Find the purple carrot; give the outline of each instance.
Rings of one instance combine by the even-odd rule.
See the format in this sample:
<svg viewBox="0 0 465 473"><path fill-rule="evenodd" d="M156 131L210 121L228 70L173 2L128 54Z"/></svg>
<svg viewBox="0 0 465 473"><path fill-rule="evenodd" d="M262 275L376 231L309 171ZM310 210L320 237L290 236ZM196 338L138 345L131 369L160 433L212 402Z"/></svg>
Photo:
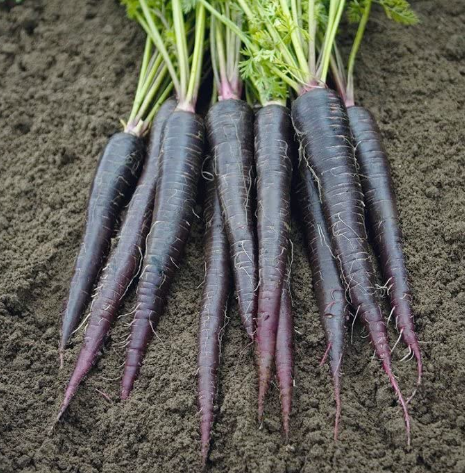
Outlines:
<svg viewBox="0 0 465 473"><path fill-rule="evenodd" d="M325 334L327 347L323 362L328 356L333 381L336 411L334 430L334 438L337 440L341 410L340 389L341 367L344 351L346 327L346 321L348 317L348 304L345 297L345 292L335 258L331 249L331 241L328 231L318 191L315 183L313 174L303 160L299 167L297 188L296 193L299 199L299 206L308 252L309 261L312 272L313 285L320 317Z"/></svg>
<svg viewBox="0 0 465 473"><path fill-rule="evenodd" d="M90 299L92 290L110 247L111 240L120 211L132 195L142 165L145 152L145 146L142 138L121 131L110 138L100 159L92 185L88 204L86 228L70 285L70 290L63 316L60 347L61 360L67 343Z"/></svg>
<svg viewBox="0 0 465 473"><path fill-rule="evenodd" d="M218 192L231 254L231 262L241 318L249 337L253 340L254 334L254 323L257 307L257 255L253 222L252 198L251 194L253 178L253 111L246 102L236 99L220 100L210 108L206 121L209 144L213 155L215 179Z"/></svg>
<svg viewBox="0 0 465 473"><path fill-rule="evenodd" d="M204 212L206 227L204 242L205 250L205 280L200 313L199 336L198 369L198 402L200 410L201 453L203 466L206 464L210 443L212 427L214 419L214 404L217 392L217 375L220 359L220 342L221 332L224 326L225 316L231 286L230 281L230 265L228 244L222 220L221 209L212 173L211 179L206 182L207 191Z"/></svg>
<svg viewBox="0 0 465 473"><path fill-rule="evenodd" d="M161 144L164 125L176 106L176 100L170 99L162 105L152 125L148 155L141 175L128 209L120 231L116 248L110 255L107 266L103 271L97 294L92 303L90 316L84 338L84 343L77 360L75 368L70 380L59 412L58 419L62 416L76 392L81 382L94 363L121 304L125 294L133 279L137 274L145 247L145 242L151 220L157 180Z"/></svg>
<svg viewBox="0 0 465 473"><path fill-rule="evenodd" d="M290 262L287 270L288 274L282 288L280 307L279 322L277 331L276 350L276 372L279 386L283 427L284 434L287 442L289 439L289 420L292 406L292 402L294 381L293 375L294 365L294 353L293 346L294 328L292 310L292 302L290 290Z"/></svg>
<svg viewBox="0 0 465 473"><path fill-rule="evenodd" d="M364 211L364 198L357 168L347 112L341 99L334 91L326 88L312 88L294 101L292 109L292 117L296 132L300 140L303 153L302 157L315 175L332 244L352 306L367 328L371 341L403 409L408 444L410 444L410 420L407 406L392 370L392 362L386 327L380 306L376 298L376 282L366 234Z"/></svg>
<svg viewBox="0 0 465 473"><path fill-rule="evenodd" d="M386 285L397 327L405 343L416 357L418 374L417 384L421 384L422 370L422 362L421 353L414 327L408 276L402 246L402 238L394 189L389 161L382 143L382 139L379 129L373 116L368 110L360 106L350 106L348 110L351 129L354 137L357 161L360 167L360 176L365 198L369 227L372 231L375 251L378 255L382 272Z"/></svg>
<svg viewBox="0 0 465 473"><path fill-rule="evenodd" d="M255 154L257 177L257 222L259 283L256 338L257 346L257 358L259 377L258 416L261 422L263 415L265 398L271 379L276 349L276 337L280 315L281 294L286 271L289 250L290 208L290 191L292 172L293 133L289 110L283 106L275 104L263 106L256 114L255 125Z"/></svg>
<svg viewBox="0 0 465 473"><path fill-rule="evenodd" d="M204 127L202 119L192 112L176 109L166 121L160 160L160 166L155 199L152 224L147 240L145 256L143 262L143 269L138 283L136 309L134 319L131 325L131 332L126 358L121 388L121 399L127 399L133 387L134 382L139 372L146 349L152 338L154 329L163 311L168 291L177 269L189 234L195 206L198 179L200 171L204 137Z"/></svg>

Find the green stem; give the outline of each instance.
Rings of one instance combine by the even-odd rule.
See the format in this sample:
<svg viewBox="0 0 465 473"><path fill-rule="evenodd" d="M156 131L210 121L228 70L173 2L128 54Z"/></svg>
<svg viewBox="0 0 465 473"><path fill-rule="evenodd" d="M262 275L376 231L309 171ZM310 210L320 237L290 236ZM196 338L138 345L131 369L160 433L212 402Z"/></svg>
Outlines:
<svg viewBox="0 0 465 473"><path fill-rule="evenodd" d="M164 59L157 53L155 53L155 59L153 63L148 71L142 87L139 94L137 95L131 115L130 120L136 117L141 115L140 108L143 101L144 101L148 91Z"/></svg>
<svg viewBox="0 0 465 473"><path fill-rule="evenodd" d="M153 20L145 0L139 0L144 14L144 18L140 14L136 14L136 18L147 33L151 38L154 44L162 56L170 74L175 89L178 96L181 94L181 86L169 54L164 44L161 36Z"/></svg>
<svg viewBox="0 0 465 473"><path fill-rule="evenodd" d="M227 51L226 60L226 75L229 81L230 77L230 74L232 70L234 59L234 55L233 57L232 51L234 51L233 46L233 40L236 35L228 28L226 28L225 33L225 50ZM235 20L231 18L230 8L228 3L224 3L224 14L233 21Z"/></svg>
<svg viewBox="0 0 465 473"><path fill-rule="evenodd" d="M309 62L309 67L310 73L314 78L316 74L316 26L315 9L315 5L314 0L310 0L308 7L308 27L309 37L308 46L309 54L308 52Z"/></svg>
<svg viewBox="0 0 465 473"><path fill-rule="evenodd" d="M161 106L166 100L170 94L173 88L173 83L170 81L166 87L164 91L160 96L155 104L152 108L150 113L147 117L145 121L145 123L151 123L156 114Z"/></svg>
<svg viewBox="0 0 465 473"><path fill-rule="evenodd" d="M185 100L186 105L190 106L194 109L201 80L202 64L204 48L205 32L206 14L204 6L199 3L196 8L195 31L195 41L192 62L192 68L187 92Z"/></svg>
<svg viewBox="0 0 465 473"><path fill-rule="evenodd" d="M220 80L220 86L228 82L226 67L226 57L224 48L223 37L220 24L215 24L215 33L216 49L217 53L219 70Z"/></svg>
<svg viewBox="0 0 465 473"><path fill-rule="evenodd" d="M324 49L322 53L322 59L320 67L320 73L316 75L324 84L326 81L327 75L329 68L330 60L333 46L337 31L345 4L345 0L331 0L330 13L330 17L333 20L328 23L328 27L325 39ZM331 16L332 5L338 3L338 5L334 7L334 9Z"/></svg>
<svg viewBox="0 0 465 473"><path fill-rule="evenodd" d="M207 0L198 0L198 3L202 4L209 12L222 22L229 28L239 37L246 47L252 51L256 50L253 45L248 38L241 29L228 18L219 12L209 4Z"/></svg>
<svg viewBox="0 0 465 473"><path fill-rule="evenodd" d="M297 28L298 26L298 22L294 22L296 23L291 28L291 39L298 63L301 70L305 74L308 70L308 62L305 56L302 46L300 34ZM287 0L280 0L281 7L287 17L292 18L287 2ZM291 3L294 11L295 5L295 1L292 0ZM306 75L309 76L308 72Z"/></svg>
<svg viewBox="0 0 465 473"><path fill-rule="evenodd" d="M132 109L130 114L129 121L133 120L137 113L138 108L142 99L141 89L143 88L148 65L150 61L150 55L152 51L152 42L149 36L147 36L145 45L144 50L144 54L142 63L139 75L138 83L135 97Z"/></svg>
<svg viewBox="0 0 465 473"><path fill-rule="evenodd" d="M346 83L344 74L344 70L341 70L340 64L341 58L335 48L335 53L331 55L330 66L332 74L332 77L335 83L337 91L345 103L347 98L346 89Z"/></svg>
<svg viewBox="0 0 465 473"><path fill-rule="evenodd" d="M361 42L365 31L369 16L371 8L372 0L366 0L365 7L364 11L357 30L356 36L353 43L348 62L347 85L347 99L346 101L348 106L354 105L354 69L356 56L360 47Z"/></svg>
<svg viewBox="0 0 465 473"><path fill-rule="evenodd" d="M214 88L218 89L220 84L220 78L217 61L218 61L218 55L217 51L215 35L216 29L216 18L212 15L210 18L210 53L213 72L214 80Z"/></svg>
<svg viewBox="0 0 465 473"><path fill-rule="evenodd" d="M299 93L301 90L301 86L300 84L289 77L278 68L274 65L270 65L270 70L283 80L286 84Z"/></svg>
<svg viewBox="0 0 465 473"><path fill-rule="evenodd" d="M183 97L186 92L189 78L189 63L187 45L185 28L181 2L180 0L171 0L173 15L173 23L175 35L175 41L177 52L180 75L180 83Z"/></svg>
<svg viewBox="0 0 465 473"><path fill-rule="evenodd" d="M150 89L145 97L143 104L141 106L137 116L138 119L142 119L144 115L149 107L161 85L166 77L167 71L166 65L163 65L159 71L150 88Z"/></svg>

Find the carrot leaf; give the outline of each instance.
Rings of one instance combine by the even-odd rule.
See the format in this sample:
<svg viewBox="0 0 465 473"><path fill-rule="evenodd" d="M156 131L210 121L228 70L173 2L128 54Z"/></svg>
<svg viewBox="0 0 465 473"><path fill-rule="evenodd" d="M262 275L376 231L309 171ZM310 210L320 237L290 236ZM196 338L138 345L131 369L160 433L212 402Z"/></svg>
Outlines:
<svg viewBox="0 0 465 473"><path fill-rule="evenodd" d="M405 25L413 25L418 23L419 21L418 17L411 7L407 0L378 0L375 2L382 6L388 18L398 23Z"/></svg>

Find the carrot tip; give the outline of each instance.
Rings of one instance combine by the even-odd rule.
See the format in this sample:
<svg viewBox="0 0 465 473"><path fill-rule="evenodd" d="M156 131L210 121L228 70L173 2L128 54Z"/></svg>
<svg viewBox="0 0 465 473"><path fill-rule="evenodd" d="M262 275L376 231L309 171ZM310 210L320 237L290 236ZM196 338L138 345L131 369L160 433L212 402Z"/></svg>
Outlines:
<svg viewBox="0 0 465 473"><path fill-rule="evenodd" d="M289 442L290 431L289 426L289 420L287 417L283 419L283 424L284 440L285 444L288 444Z"/></svg>
<svg viewBox="0 0 465 473"><path fill-rule="evenodd" d="M331 343L332 342L328 343L327 347L323 356L319 364L319 367L322 367L325 363L327 359L332 345Z"/></svg>
<svg viewBox="0 0 465 473"><path fill-rule="evenodd" d="M412 345L414 346L409 346L412 350L416 359L417 365L417 376L416 387L406 401L408 405L415 396L417 392L419 387L421 384L423 372L423 366L422 362L421 353L418 347L419 346Z"/></svg>
<svg viewBox="0 0 465 473"><path fill-rule="evenodd" d="M60 420L67 408L67 403L66 405L62 405L56 418L54 425L60 421Z"/></svg>
<svg viewBox="0 0 465 473"><path fill-rule="evenodd" d="M207 467L206 466L208 458L209 445L206 445L206 444L202 446L201 453L201 466L203 470Z"/></svg>
<svg viewBox="0 0 465 473"><path fill-rule="evenodd" d="M333 374L334 394L336 406L335 420L334 425L334 441L337 442L338 440L339 428L341 413L341 409L340 386L340 382L339 373L337 372Z"/></svg>
<svg viewBox="0 0 465 473"><path fill-rule="evenodd" d="M403 397L400 389L389 364L383 361L383 366L385 371L388 376L392 386L399 399L399 402L403 411L405 426L406 426L407 442L407 446L411 446L411 437L410 418L407 405Z"/></svg>

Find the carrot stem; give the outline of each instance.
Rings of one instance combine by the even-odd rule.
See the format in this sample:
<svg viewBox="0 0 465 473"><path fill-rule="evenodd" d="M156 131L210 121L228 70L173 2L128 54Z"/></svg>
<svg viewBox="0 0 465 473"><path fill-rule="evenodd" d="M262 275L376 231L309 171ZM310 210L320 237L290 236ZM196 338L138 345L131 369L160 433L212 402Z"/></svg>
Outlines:
<svg viewBox="0 0 465 473"><path fill-rule="evenodd" d="M364 11L357 30L356 36L353 43L348 62L347 85L347 91L346 106L352 106L355 104L354 97L354 69L356 56L360 47L361 42L365 31L369 16L371 8L372 0L366 0L365 5Z"/></svg>

